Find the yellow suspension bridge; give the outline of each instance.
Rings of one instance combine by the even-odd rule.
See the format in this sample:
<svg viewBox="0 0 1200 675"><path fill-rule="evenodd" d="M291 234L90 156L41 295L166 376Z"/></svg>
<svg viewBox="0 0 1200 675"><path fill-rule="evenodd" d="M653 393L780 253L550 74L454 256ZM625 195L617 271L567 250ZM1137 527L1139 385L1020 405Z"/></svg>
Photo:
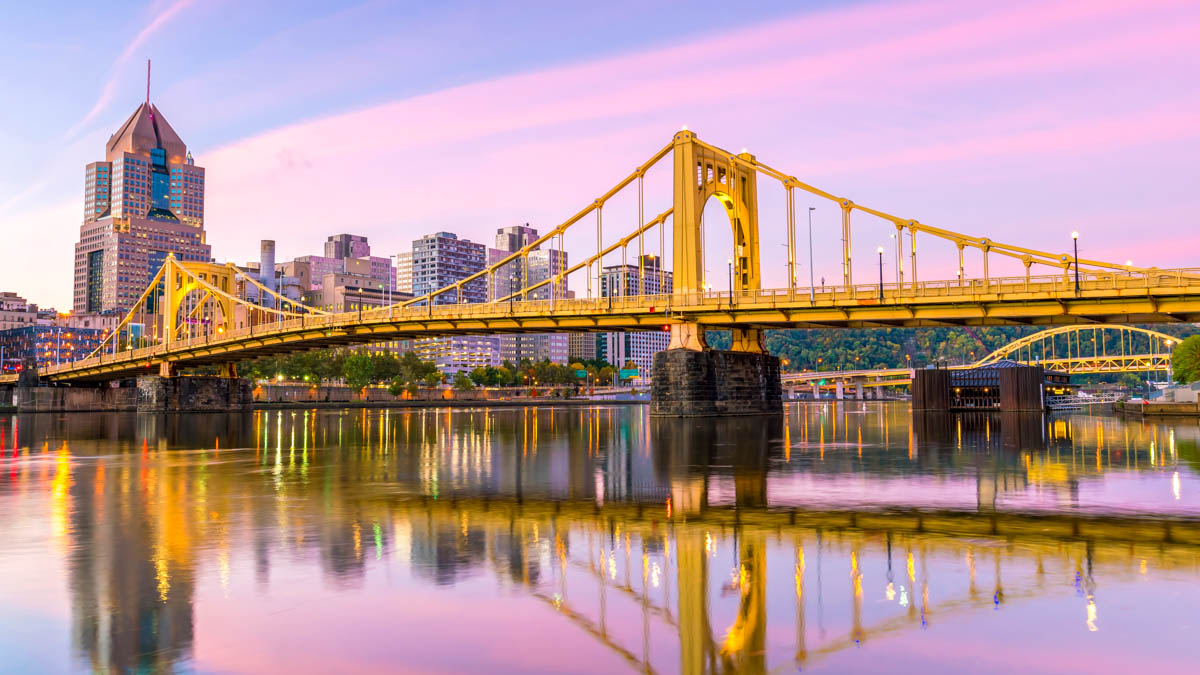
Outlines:
<svg viewBox="0 0 1200 675"><path fill-rule="evenodd" d="M763 163L747 152L732 153L707 143L686 128L621 181L540 238L484 269L442 289L386 307L330 312L281 297L232 265L167 260L120 324L88 358L45 368L39 376L57 382L110 380L145 374L173 375L180 368L219 365L231 374L234 363L264 355L341 345L458 334L646 330L670 330L672 349L706 350L705 330L731 330L733 352L763 352L762 330L772 328L1004 325L1055 325L1200 321L1200 269L1162 269L1121 264L1028 248L936 227L885 212L820 189ZM841 283L803 289L796 284L796 196L797 192L832 202L842 215ZM467 304L465 290L473 284L491 289L516 265L527 269L530 252L542 247L564 251L566 234L596 241L587 257L544 280L506 293L489 292L492 302ZM780 184L786 205L784 221L771 231L784 237L787 250L787 288L762 288L758 193L760 176ZM894 227L895 278L884 281L881 264L878 282L864 283L853 275L851 250L853 214L870 216ZM705 282L703 212L710 198L725 207L732 230L728 292L715 291ZM953 279L919 279L917 251L933 244L956 247L958 272ZM658 288L670 291L600 297L602 269L621 261L621 290L635 269L643 292L648 275L660 275ZM646 218L645 179L662 163L671 165L671 208ZM624 191L636 191L637 225L605 229L605 207ZM992 261L1021 262L1022 276L992 276ZM589 298L568 297L567 279L586 276ZM964 252L979 253L982 264L978 276L967 276Z"/></svg>

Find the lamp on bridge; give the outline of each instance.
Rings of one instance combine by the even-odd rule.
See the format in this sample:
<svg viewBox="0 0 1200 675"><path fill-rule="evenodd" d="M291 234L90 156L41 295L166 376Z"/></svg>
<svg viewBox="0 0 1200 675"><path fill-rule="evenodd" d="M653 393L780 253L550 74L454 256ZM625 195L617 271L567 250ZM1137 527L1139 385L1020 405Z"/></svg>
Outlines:
<svg viewBox="0 0 1200 675"><path fill-rule="evenodd" d="M734 290L732 278L732 259L727 257L727 262L729 282L729 290L731 298L731 305L733 304L734 294Z"/></svg>
<svg viewBox="0 0 1200 675"><path fill-rule="evenodd" d="M883 261L884 247L881 245L877 247L877 251L879 260L879 299L881 303L884 301L883 278Z"/></svg>
<svg viewBox="0 0 1200 675"><path fill-rule="evenodd" d="M1079 232L1075 229L1071 234L1073 240L1074 250L1075 280L1075 293L1078 295L1080 291L1079 266L1078 253L1078 244Z"/></svg>

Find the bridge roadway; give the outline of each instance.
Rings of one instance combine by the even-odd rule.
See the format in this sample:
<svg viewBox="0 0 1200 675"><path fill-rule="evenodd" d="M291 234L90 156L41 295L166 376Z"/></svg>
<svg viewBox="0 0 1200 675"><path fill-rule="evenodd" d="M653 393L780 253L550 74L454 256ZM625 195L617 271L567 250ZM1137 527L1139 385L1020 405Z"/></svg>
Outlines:
<svg viewBox="0 0 1200 675"><path fill-rule="evenodd" d="M1039 364L1048 369L1070 374L1121 373L1137 371L1167 371L1170 357L1159 354L1137 354L1128 356L1094 357L1090 356L1039 360ZM863 387L901 386L910 384L913 374L913 368L882 368L833 371L820 371L782 374L781 379L785 385L812 384L822 380L837 381L848 381L861 380ZM978 367L978 363L949 365L950 371ZM1131 362L1138 367L1130 367Z"/></svg>
<svg viewBox="0 0 1200 675"><path fill-rule="evenodd" d="M1177 518L990 511L896 509L880 510L816 510L792 507L707 506L687 512L664 503L628 502L604 502L499 496L483 497L459 497L444 494L438 498L419 498L388 502L390 508L418 513L426 517L439 514L460 522L462 515L506 522L552 519L567 523L593 523L605 530L618 523L625 530L656 532L663 526L750 530L778 534L798 529L875 533L890 532L935 537L977 537L1007 539L1029 545L1044 544L1052 550L1058 543L1088 541L1124 560L1132 546L1147 545L1162 550L1171 549L1194 558L1200 551L1200 520Z"/></svg>
<svg viewBox="0 0 1200 675"><path fill-rule="evenodd" d="M128 349L43 369L39 375L52 381L104 381L198 366L226 364L266 355L335 346L458 334L652 330L675 324L695 323L707 329L750 328L854 328L977 325L1044 325L1130 323L1200 322L1200 269L1153 270L1127 275L1088 271L1082 274L1078 294L1072 280L1061 275L861 285L810 289L780 289L725 293L711 293L397 307L304 317L228 330L223 333L136 349ZM11 374L0 382L16 380Z"/></svg>

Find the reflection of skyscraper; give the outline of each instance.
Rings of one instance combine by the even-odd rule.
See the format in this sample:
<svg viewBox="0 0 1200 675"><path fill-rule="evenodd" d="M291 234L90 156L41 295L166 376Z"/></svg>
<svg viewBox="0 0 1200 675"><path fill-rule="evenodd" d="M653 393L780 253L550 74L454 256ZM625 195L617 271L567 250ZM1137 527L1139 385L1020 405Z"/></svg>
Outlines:
<svg viewBox="0 0 1200 675"><path fill-rule="evenodd" d="M360 584L365 573L365 549L372 536L371 532L363 532L363 526L357 521L347 523L338 519L322 520L319 537L322 569L336 581L341 584Z"/></svg>
<svg viewBox="0 0 1200 675"><path fill-rule="evenodd" d="M412 521L412 539L411 560L415 574L429 579L439 585L453 585L471 574L474 568L485 560L485 539L483 531L478 528L467 528L464 532L452 526L418 518Z"/></svg>
<svg viewBox="0 0 1200 675"><path fill-rule="evenodd" d="M496 565L515 583L528 585L537 584L540 579L540 565L535 550L531 549L524 533L519 530L510 529L506 531L493 532L491 546Z"/></svg>
<svg viewBox="0 0 1200 675"><path fill-rule="evenodd" d="M194 583L189 536L184 530L183 500L166 483L150 486L116 476L105 477L102 464L83 463L76 466L69 490L72 546L68 562L72 612L72 640L79 655L94 671L141 672L170 671L176 662L189 658L194 637L193 606ZM177 532L161 525L173 522Z"/></svg>

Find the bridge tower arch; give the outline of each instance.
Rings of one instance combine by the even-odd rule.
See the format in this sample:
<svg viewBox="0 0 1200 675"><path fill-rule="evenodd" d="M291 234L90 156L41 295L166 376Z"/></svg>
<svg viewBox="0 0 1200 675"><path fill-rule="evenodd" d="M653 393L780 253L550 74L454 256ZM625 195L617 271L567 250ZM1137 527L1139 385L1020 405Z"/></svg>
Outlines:
<svg viewBox="0 0 1200 675"><path fill-rule="evenodd" d="M168 345L181 339L178 335L180 327L199 316L202 321L207 314L213 332L223 332L233 327L234 305L232 298L236 283L233 272L228 266L209 263L179 262L172 256L167 259L163 287L163 298L160 305L163 309L163 343ZM220 293L215 293L210 289L216 289Z"/></svg>
<svg viewBox="0 0 1200 675"><path fill-rule="evenodd" d="M698 142L696 135L685 129L674 135L673 258L673 289L675 294L697 294L703 292L704 275L702 253L701 216L709 199L715 198L724 206L733 232L733 248L729 255L733 268L732 291L734 296L761 288L760 254L758 224L757 173L753 168ZM670 349L681 348L701 351L707 348L703 328L696 323L672 325ZM731 351L763 352L761 331L755 328L734 329ZM750 163L755 159L747 152L735 156Z"/></svg>

